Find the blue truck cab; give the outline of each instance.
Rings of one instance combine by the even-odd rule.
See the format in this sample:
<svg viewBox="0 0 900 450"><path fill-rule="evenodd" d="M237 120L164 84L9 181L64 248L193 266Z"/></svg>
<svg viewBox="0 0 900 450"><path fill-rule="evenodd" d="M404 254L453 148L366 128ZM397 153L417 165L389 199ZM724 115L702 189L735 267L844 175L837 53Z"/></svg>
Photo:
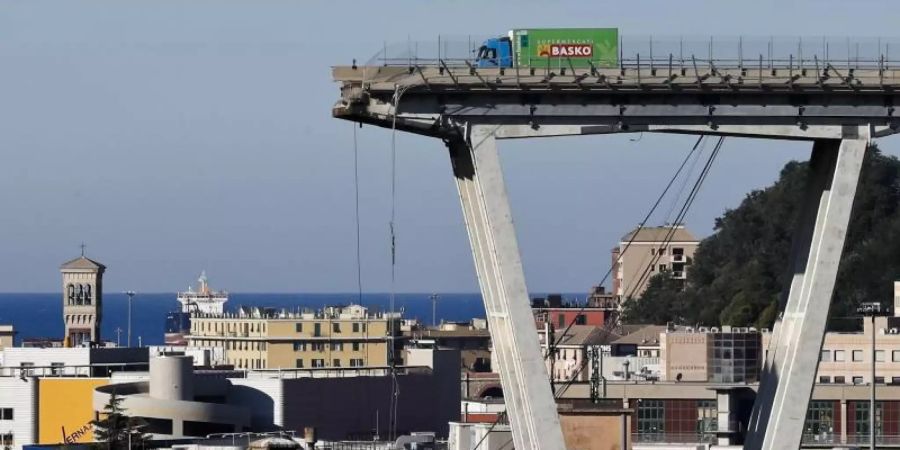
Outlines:
<svg viewBox="0 0 900 450"><path fill-rule="evenodd" d="M513 67L513 60L512 43L510 37L500 37L496 38L491 38L484 41L477 51L476 58L476 67L481 68L504 68Z"/></svg>

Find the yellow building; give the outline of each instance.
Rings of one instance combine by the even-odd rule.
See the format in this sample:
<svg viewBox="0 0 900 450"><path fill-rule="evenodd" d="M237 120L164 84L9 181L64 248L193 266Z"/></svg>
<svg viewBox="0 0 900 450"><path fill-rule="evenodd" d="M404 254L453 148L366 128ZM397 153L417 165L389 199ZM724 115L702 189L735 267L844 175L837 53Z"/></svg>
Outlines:
<svg viewBox="0 0 900 450"><path fill-rule="evenodd" d="M108 384L109 378L41 378L39 382L38 397L38 443L43 444L70 443L84 443L93 441L93 429L89 422L95 419L93 404L93 393L96 387Z"/></svg>
<svg viewBox="0 0 900 450"><path fill-rule="evenodd" d="M265 308L242 308L236 313L215 314L193 314L191 320L191 334L186 337L190 347L218 347L224 349L226 362L239 369L320 368L366 367L388 366L389 350L399 332L399 314L369 313L366 308L359 305L351 305L346 307L329 307L320 311L299 313Z"/></svg>

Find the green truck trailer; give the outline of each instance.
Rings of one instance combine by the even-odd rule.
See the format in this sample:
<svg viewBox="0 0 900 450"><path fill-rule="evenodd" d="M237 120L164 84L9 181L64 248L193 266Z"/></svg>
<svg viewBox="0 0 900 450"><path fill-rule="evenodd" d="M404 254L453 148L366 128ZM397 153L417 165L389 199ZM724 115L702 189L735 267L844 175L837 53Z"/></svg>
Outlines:
<svg viewBox="0 0 900 450"><path fill-rule="evenodd" d="M563 67L588 68L592 66L600 68L618 67L619 61L619 36L617 28L568 28L564 29L512 29L507 36L486 40L478 50L476 61L478 67Z"/></svg>

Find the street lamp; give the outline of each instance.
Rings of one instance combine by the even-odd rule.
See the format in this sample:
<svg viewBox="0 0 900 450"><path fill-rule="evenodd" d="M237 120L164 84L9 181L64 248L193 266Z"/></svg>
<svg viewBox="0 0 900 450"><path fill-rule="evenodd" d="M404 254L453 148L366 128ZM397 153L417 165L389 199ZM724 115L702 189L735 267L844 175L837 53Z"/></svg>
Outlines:
<svg viewBox="0 0 900 450"><path fill-rule="evenodd" d="M869 317L871 321L871 369L870 392L870 450L875 450L876 446L875 441L876 434L875 430L876 408L876 385L875 381L876 367L876 340L875 317L884 315L880 302L865 302L858 305L856 312L865 317Z"/></svg>
<svg viewBox="0 0 900 450"><path fill-rule="evenodd" d="M129 290L124 293L128 296L128 301L127 334L127 345L130 349L131 346L132 328L132 299L136 294L133 290Z"/></svg>

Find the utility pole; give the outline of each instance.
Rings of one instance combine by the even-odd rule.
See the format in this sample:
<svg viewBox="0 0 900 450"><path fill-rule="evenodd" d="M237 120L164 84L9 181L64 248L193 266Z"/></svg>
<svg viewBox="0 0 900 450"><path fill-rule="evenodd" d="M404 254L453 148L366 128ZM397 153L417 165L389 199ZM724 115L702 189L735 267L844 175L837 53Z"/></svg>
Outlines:
<svg viewBox="0 0 900 450"><path fill-rule="evenodd" d="M432 304L432 326L435 327L436 325L436 305L439 298L439 296L435 293L433 293L430 297Z"/></svg>
<svg viewBox="0 0 900 450"><path fill-rule="evenodd" d="M127 322L128 320L127 327L128 330L127 335L127 344L129 348L131 347L132 327L132 299L136 294L133 290L129 290L124 293L128 296L128 315Z"/></svg>
<svg viewBox="0 0 900 450"><path fill-rule="evenodd" d="M860 304L857 308L857 313L865 317L869 317L871 326L871 367L870 390L870 412L869 416L870 440L869 450L876 450L876 347L876 339L875 318L882 315L881 304L877 302L867 302Z"/></svg>

